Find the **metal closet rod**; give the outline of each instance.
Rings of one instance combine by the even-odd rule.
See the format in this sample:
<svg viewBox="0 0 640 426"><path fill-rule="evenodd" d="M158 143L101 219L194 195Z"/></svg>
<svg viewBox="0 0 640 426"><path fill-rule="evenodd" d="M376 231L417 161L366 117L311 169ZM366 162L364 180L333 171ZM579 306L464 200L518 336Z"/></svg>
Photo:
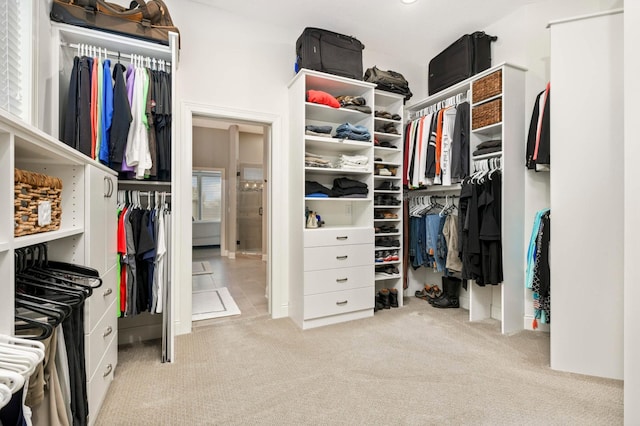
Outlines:
<svg viewBox="0 0 640 426"><path fill-rule="evenodd" d="M105 48L101 48L100 46L95 46L96 48L102 49L103 54L105 51L107 55L115 59L123 58L131 60L133 56L138 56L146 58L154 59L157 61L161 61L162 59L153 58L147 55L130 54L112 51ZM88 47L95 47L93 45L88 43L84 44L72 43L61 42L61 46L74 49L78 49L81 45L85 45ZM166 66L170 67L172 62L163 60Z"/></svg>

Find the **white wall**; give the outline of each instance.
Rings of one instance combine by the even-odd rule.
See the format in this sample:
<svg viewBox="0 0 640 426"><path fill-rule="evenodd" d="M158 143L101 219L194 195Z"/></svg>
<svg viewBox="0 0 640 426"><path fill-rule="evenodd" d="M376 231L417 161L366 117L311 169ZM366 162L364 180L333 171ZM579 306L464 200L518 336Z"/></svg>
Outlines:
<svg viewBox="0 0 640 426"><path fill-rule="evenodd" d="M228 165L229 147L229 132L226 130L198 127L193 127L193 168L218 168L227 169Z"/></svg>
<svg viewBox="0 0 640 426"><path fill-rule="evenodd" d="M628 1L625 7L624 21L625 53L625 80L625 136L624 147L625 169L625 190L624 225L625 233L624 248L625 252L624 261L624 366L624 389L625 425L630 426L640 424L640 366L640 328L638 320L640 313L640 284L636 265L640 256L640 224L637 218L640 207L640 181L636 174L637 160L640 155L640 147L635 126L640 113L640 106L638 102L640 95L640 81L636 75L640 65L640 26L640 1Z"/></svg>
<svg viewBox="0 0 640 426"><path fill-rule="evenodd" d="M263 164L263 152L264 138L262 134L258 134L241 132L239 136L239 163Z"/></svg>

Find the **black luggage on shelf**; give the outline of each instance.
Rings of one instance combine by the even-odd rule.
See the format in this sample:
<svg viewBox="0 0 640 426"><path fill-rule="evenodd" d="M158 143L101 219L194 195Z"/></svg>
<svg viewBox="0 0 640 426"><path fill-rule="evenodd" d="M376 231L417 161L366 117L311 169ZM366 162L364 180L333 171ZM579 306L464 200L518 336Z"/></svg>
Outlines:
<svg viewBox="0 0 640 426"><path fill-rule="evenodd" d="M362 80L363 76L362 53L364 45L356 38L317 28L306 28L296 42L296 71L303 68L324 72L353 79Z"/></svg>
<svg viewBox="0 0 640 426"><path fill-rule="evenodd" d="M376 89L401 94L405 96L405 101L410 99L413 95L409 88L409 84L402 74L391 70L380 70L375 66L366 70L364 76L364 81L377 84Z"/></svg>
<svg viewBox="0 0 640 426"><path fill-rule="evenodd" d="M484 32L478 31L471 34L466 34L460 38L432 59L429 63L429 68L428 89L429 95L436 93L491 67L491 42L496 41L497 37L488 35Z"/></svg>

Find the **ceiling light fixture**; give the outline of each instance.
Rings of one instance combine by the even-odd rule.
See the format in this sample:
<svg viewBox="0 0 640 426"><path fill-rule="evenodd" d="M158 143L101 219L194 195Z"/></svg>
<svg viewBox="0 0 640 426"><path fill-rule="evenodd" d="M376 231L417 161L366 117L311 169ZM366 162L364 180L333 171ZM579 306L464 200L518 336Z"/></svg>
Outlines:
<svg viewBox="0 0 640 426"><path fill-rule="evenodd" d="M404 4L411 4L417 1L415 0L402 0L400 1Z"/></svg>

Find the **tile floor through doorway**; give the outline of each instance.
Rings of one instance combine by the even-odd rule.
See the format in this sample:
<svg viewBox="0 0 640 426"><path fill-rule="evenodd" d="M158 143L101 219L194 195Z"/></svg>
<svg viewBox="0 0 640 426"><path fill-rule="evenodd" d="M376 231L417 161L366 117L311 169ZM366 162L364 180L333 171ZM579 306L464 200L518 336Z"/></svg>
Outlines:
<svg viewBox="0 0 640 426"><path fill-rule="evenodd" d="M266 282L266 262L261 260L261 255L250 255L237 253L236 260L221 256L219 247L193 247L192 254L192 262L203 261L209 261L213 274L213 280L216 287L226 287L240 310L241 315L198 321L193 321L193 327L211 325L236 320L268 315L268 301L265 296ZM193 290L197 290L194 286Z"/></svg>

